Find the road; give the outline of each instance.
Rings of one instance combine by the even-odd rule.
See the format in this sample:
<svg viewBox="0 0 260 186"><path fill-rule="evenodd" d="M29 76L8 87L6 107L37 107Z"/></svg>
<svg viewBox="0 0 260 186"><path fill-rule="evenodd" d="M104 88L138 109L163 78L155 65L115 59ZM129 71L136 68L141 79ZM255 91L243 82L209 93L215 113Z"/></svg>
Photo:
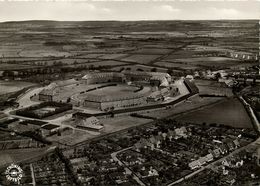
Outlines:
<svg viewBox="0 0 260 186"><path fill-rule="evenodd" d="M122 161L117 158L117 154L123 152L132 148L133 147L129 147L124 149L123 149L119 151L112 153L111 156L114 161L119 162L117 163L121 166L124 166L126 173L131 174L133 175L133 179L140 185L145 186L145 185L134 172L131 171Z"/></svg>
<svg viewBox="0 0 260 186"><path fill-rule="evenodd" d="M239 98L243 103L251 116L251 117L253 121L252 121L259 133L260 133L260 124L252 108L250 104L247 103L245 99L241 96L239 96Z"/></svg>
<svg viewBox="0 0 260 186"><path fill-rule="evenodd" d="M35 186L36 186L35 176L34 171L34 169L32 163L30 163L31 174L32 178L32 185Z"/></svg>

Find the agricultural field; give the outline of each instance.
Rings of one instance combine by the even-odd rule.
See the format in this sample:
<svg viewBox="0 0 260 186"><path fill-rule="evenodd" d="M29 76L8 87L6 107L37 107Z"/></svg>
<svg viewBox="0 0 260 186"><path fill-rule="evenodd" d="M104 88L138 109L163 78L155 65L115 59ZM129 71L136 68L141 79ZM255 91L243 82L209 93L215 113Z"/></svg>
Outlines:
<svg viewBox="0 0 260 186"><path fill-rule="evenodd" d="M97 58L104 59L119 59L123 58L129 54L103 54L99 57Z"/></svg>
<svg viewBox="0 0 260 186"><path fill-rule="evenodd" d="M196 57L188 58L190 57L186 57L184 58L166 58L167 62L177 63L181 63L183 64L199 66L210 67L216 67L227 68L233 66L234 66L240 63L240 61L238 60L225 57Z"/></svg>
<svg viewBox="0 0 260 186"><path fill-rule="evenodd" d="M195 65L191 65L179 62L171 62L165 61L162 61L158 62L154 63L154 64L162 67L173 68L188 70L193 69L191 70L199 69L199 67Z"/></svg>
<svg viewBox="0 0 260 186"><path fill-rule="evenodd" d="M138 54L153 55L161 55L166 54L172 51L171 49L159 48L143 48L136 50L130 53L134 54Z"/></svg>
<svg viewBox="0 0 260 186"><path fill-rule="evenodd" d="M244 107L237 98L230 98L222 101L211 106L205 108L199 109L198 110L181 116L175 119L184 122L189 122L194 123L201 124L205 122L207 124L213 124L213 123L225 125L234 127L239 128L252 128L251 120L250 119Z"/></svg>
<svg viewBox="0 0 260 186"><path fill-rule="evenodd" d="M0 79L0 95L6 94L9 93L16 92L24 88L35 85L35 84L29 82L17 81L1 81Z"/></svg>
<svg viewBox="0 0 260 186"><path fill-rule="evenodd" d="M22 161L24 160L28 160L34 157L38 156L42 156L46 150L46 148L42 148L42 149L37 148L35 149L23 149L5 150L1 151L0 156L0 167L2 167L11 163L16 162Z"/></svg>
<svg viewBox="0 0 260 186"><path fill-rule="evenodd" d="M129 63L115 61L111 60L105 60L103 61L92 62L88 63L84 64L84 65L97 67L102 66L112 66L110 67L116 66L125 65Z"/></svg>
<svg viewBox="0 0 260 186"><path fill-rule="evenodd" d="M233 95L232 90L232 89L227 87L224 83L220 83L215 81L206 80L202 80L196 79L195 82L196 85L199 89L200 94L213 95L222 95L231 96Z"/></svg>
<svg viewBox="0 0 260 186"><path fill-rule="evenodd" d="M11 70L17 70L30 69L35 67L36 66L32 66L24 64L18 64L4 63L0 63L0 71Z"/></svg>
<svg viewBox="0 0 260 186"><path fill-rule="evenodd" d="M156 59L161 56L159 55L147 55L135 54L128 57L120 59L123 61L129 62L133 62L141 64L147 64Z"/></svg>

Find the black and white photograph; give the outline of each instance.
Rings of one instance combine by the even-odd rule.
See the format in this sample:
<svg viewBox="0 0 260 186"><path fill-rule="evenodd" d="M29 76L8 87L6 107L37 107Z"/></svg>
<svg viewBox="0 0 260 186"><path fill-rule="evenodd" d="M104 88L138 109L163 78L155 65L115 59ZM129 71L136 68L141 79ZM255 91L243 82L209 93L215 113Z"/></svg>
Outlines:
<svg viewBox="0 0 260 186"><path fill-rule="evenodd" d="M188 186L260 186L260 28L260 0L0 0L0 186Z"/></svg>

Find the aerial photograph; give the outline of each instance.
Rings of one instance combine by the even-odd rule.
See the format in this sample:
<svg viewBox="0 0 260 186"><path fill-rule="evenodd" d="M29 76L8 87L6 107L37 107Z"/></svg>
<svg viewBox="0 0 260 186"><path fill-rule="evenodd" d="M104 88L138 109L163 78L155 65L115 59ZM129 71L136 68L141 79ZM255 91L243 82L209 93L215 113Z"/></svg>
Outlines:
<svg viewBox="0 0 260 186"><path fill-rule="evenodd" d="M12 0L0 0L0 186L193 186L260 186L260 35L260 1L212 0L171 1L167 0L154 1L114 0L104 1L70 0Z"/></svg>

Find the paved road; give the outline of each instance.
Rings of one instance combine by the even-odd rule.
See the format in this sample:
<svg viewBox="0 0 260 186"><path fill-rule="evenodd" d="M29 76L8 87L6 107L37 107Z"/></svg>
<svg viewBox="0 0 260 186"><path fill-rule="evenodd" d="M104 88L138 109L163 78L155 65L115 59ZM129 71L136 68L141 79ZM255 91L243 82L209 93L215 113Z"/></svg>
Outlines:
<svg viewBox="0 0 260 186"><path fill-rule="evenodd" d="M124 167L126 171L126 173L132 174L133 175L133 179L137 181L136 182L140 185L145 186L145 184L138 178L140 177L136 177L138 176L128 168L122 161L117 158L117 154L130 149L133 147L129 147L124 149L123 149L119 151L112 153L111 156L114 161L119 162L117 163L121 166L125 166Z"/></svg>
<svg viewBox="0 0 260 186"><path fill-rule="evenodd" d="M30 165L32 180L32 185L35 186L36 186L35 176L34 171L34 169L32 163Z"/></svg>
<svg viewBox="0 0 260 186"><path fill-rule="evenodd" d="M254 120L252 121L255 126L260 134L260 124L252 108L250 104L247 103L245 99L241 96L239 96L239 98L243 103L251 116L251 118Z"/></svg>

